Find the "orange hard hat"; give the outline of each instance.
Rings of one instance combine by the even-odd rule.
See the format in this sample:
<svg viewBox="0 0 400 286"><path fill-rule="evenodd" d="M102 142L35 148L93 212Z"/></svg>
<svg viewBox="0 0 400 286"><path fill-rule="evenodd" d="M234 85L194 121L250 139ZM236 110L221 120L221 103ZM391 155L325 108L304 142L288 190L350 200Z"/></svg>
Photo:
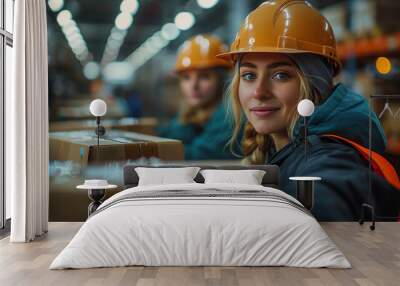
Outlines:
<svg viewBox="0 0 400 286"><path fill-rule="evenodd" d="M230 52L222 53L217 57L236 63L237 55L247 53L261 53L265 52L278 53L310 53L323 56L332 64L336 75L340 70L341 64L337 54L335 37L331 25L321 13L304 0L271 0L263 3L249 14L244 21L231 46Z"/></svg>
<svg viewBox="0 0 400 286"><path fill-rule="evenodd" d="M209 35L197 35L186 41L182 45L179 50L176 62L176 71L181 72L186 70L211 68L220 67L231 68L232 64L216 57L218 54L223 53L228 51L227 47L217 37Z"/></svg>

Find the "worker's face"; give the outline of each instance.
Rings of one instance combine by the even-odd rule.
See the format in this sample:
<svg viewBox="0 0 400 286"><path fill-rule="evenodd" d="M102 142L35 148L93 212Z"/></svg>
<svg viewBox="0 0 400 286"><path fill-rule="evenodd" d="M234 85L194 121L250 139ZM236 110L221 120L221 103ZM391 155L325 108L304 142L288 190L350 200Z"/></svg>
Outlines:
<svg viewBox="0 0 400 286"><path fill-rule="evenodd" d="M212 70L192 70L180 73L180 87L183 94L189 106L201 106L206 104L214 99L217 95L217 91L218 87L219 79L217 72Z"/></svg>
<svg viewBox="0 0 400 286"><path fill-rule="evenodd" d="M290 115L296 108L299 98L299 93L300 81L297 74L297 69L287 56L279 54L247 54L241 59L239 73L240 77L239 88L239 97L240 103L248 120L259 134L270 134L286 132L290 121Z"/></svg>

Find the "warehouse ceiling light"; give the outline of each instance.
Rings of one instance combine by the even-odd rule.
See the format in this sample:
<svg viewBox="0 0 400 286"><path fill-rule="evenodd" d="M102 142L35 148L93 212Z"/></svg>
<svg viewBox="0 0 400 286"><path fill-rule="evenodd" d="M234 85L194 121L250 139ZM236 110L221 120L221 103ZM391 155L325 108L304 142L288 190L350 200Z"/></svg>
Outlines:
<svg viewBox="0 0 400 286"><path fill-rule="evenodd" d="M122 12L117 16L117 17L115 21L115 25L118 29L122 30L126 30L127 29L131 26L133 22L133 18L131 14L130 13Z"/></svg>
<svg viewBox="0 0 400 286"><path fill-rule="evenodd" d="M386 57L379 57L376 61L376 70L381 74L388 74L390 73L392 69L392 65L390 60Z"/></svg>
<svg viewBox="0 0 400 286"><path fill-rule="evenodd" d="M83 72L85 77L90 80L93 80L97 78L100 74L100 67L98 63L92 61L92 62L87 63L84 67L84 68Z"/></svg>
<svg viewBox="0 0 400 286"><path fill-rule="evenodd" d="M159 49L153 45L150 40L150 39L147 41L146 41L144 46L145 50L148 54L152 54Z"/></svg>
<svg viewBox="0 0 400 286"><path fill-rule="evenodd" d="M101 66L104 67L111 62L115 61L118 57L119 52L122 45L127 34L127 30L129 29L132 24L134 19L132 15L136 14L139 7L139 2L136 0L123 0L120 5L121 13L116 17L115 21L115 25L112 29L107 41L103 54L101 61Z"/></svg>
<svg viewBox="0 0 400 286"><path fill-rule="evenodd" d="M151 43L155 45L158 48L164 48L169 42L169 40L165 39L166 38L162 37L161 32L156 32L150 39Z"/></svg>
<svg viewBox="0 0 400 286"><path fill-rule="evenodd" d="M70 11L68 10L62 10L62 11L58 13L57 17L57 21L60 26L62 27L68 24L72 19L72 15Z"/></svg>
<svg viewBox="0 0 400 286"><path fill-rule="evenodd" d="M176 26L174 23L167 23L162 27L161 32L162 37L170 41L174 40L179 36L180 32L180 31Z"/></svg>
<svg viewBox="0 0 400 286"><path fill-rule="evenodd" d="M75 56L81 63L83 65L90 60L91 55L88 49L85 41L81 33L77 24L74 20L70 11L66 9L64 9L57 14L57 21L69 45ZM49 6L55 8L56 4L61 5L60 2L52 2L53 0L48 0ZM64 3L62 0L62 6Z"/></svg>
<svg viewBox="0 0 400 286"><path fill-rule="evenodd" d="M83 38L75 37L74 38L68 39L67 40L69 45L74 52L75 53L82 53L86 48L87 50L87 46Z"/></svg>
<svg viewBox="0 0 400 286"><path fill-rule="evenodd" d="M72 48L73 52L79 56L84 54L86 52L87 48L86 46L76 46L78 47L74 47Z"/></svg>
<svg viewBox="0 0 400 286"><path fill-rule="evenodd" d="M122 42L124 39L127 33L127 31L125 30L119 30L115 28L111 31L110 38L115 40L118 41Z"/></svg>
<svg viewBox="0 0 400 286"><path fill-rule="evenodd" d="M83 36L76 36L72 38L68 38L67 40L70 46L73 50L81 48L86 48L86 44L82 37Z"/></svg>
<svg viewBox="0 0 400 286"><path fill-rule="evenodd" d="M77 59L82 63L86 61L90 56L90 55L87 49L82 53L77 55L76 54Z"/></svg>
<svg viewBox="0 0 400 286"><path fill-rule="evenodd" d="M209 9L215 6L219 1L220 0L197 0L197 4L202 8L207 9Z"/></svg>
<svg viewBox="0 0 400 286"><path fill-rule="evenodd" d="M86 43L81 34L75 34L71 37L67 37L68 44L69 44L72 49L77 48L82 46L86 47Z"/></svg>
<svg viewBox="0 0 400 286"><path fill-rule="evenodd" d="M82 42L84 42L82 35L81 36L80 31L78 31L78 32L67 35L66 35L68 42L73 42L78 40Z"/></svg>
<svg viewBox="0 0 400 286"><path fill-rule="evenodd" d="M77 27L77 23L75 22L73 18L69 19L71 20L68 20L66 24L62 26L60 24L60 26L64 33L70 29L74 29L72 28Z"/></svg>
<svg viewBox="0 0 400 286"><path fill-rule="evenodd" d="M114 27L111 32L110 36L108 38L106 45L101 62L101 65L104 66L109 63L117 59L120 49L127 34L127 30L119 30L118 28Z"/></svg>
<svg viewBox="0 0 400 286"><path fill-rule="evenodd" d="M110 50L116 50L120 48L121 44L121 42L114 40L111 39L111 40L107 42L108 45Z"/></svg>
<svg viewBox="0 0 400 286"><path fill-rule="evenodd" d="M67 36L71 35L75 33L79 33L79 29L76 25L76 24L72 19L72 22L74 25L63 26L62 29L62 30L66 36Z"/></svg>
<svg viewBox="0 0 400 286"><path fill-rule="evenodd" d="M141 66L157 53L169 43L169 41L162 37L161 32L158 31L151 36L126 59L132 66L134 70L135 70Z"/></svg>
<svg viewBox="0 0 400 286"><path fill-rule="evenodd" d="M53 12L57 12L61 10L64 5L64 1L62 0L49 0L48 3L49 7Z"/></svg>
<svg viewBox="0 0 400 286"><path fill-rule="evenodd" d="M124 84L129 83L132 79L134 72L133 68L131 64L125 61L121 62L113 62L108 64L103 70L103 76L105 81L114 84Z"/></svg>
<svg viewBox="0 0 400 286"><path fill-rule="evenodd" d="M135 14L137 11L139 7L139 4L137 0L125 0L121 2L120 9L123 13L124 12L132 14Z"/></svg>
<svg viewBox="0 0 400 286"><path fill-rule="evenodd" d="M180 30L186 30L191 28L195 23L195 18L193 14L189 12L181 12L176 15L175 19L175 23L167 23L162 26L161 30L156 32L150 37L146 40L134 51L126 58L126 61L130 63L133 67L135 71L145 64L149 60L157 54L162 49L168 45L170 41L174 40L180 36ZM201 4L205 7L210 6L210 8L215 5L219 2L214 0L212 1L208 1L201 1Z"/></svg>
<svg viewBox="0 0 400 286"><path fill-rule="evenodd" d="M195 23L195 18L193 14L189 12L181 12L177 14L175 18L175 23L178 29L183 30L187 30L191 28Z"/></svg>

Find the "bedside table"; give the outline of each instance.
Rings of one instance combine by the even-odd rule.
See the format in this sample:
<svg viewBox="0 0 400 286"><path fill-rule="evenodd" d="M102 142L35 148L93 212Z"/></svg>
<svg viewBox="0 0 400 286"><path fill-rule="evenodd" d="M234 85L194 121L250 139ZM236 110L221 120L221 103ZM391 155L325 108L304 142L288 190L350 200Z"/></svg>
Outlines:
<svg viewBox="0 0 400 286"><path fill-rule="evenodd" d="M312 209L314 205L314 193L315 183L316 181L320 181L322 179L319 177L290 177L289 179L293 181L296 181L297 185L296 186L296 199L300 201L308 210Z"/></svg>
<svg viewBox="0 0 400 286"><path fill-rule="evenodd" d="M113 189L119 187L116 185L111 185L105 180L85 180L85 183L76 187L78 189L86 189L88 192L88 196L92 202L89 204L88 209L88 217L94 212L96 211L103 201L107 189Z"/></svg>

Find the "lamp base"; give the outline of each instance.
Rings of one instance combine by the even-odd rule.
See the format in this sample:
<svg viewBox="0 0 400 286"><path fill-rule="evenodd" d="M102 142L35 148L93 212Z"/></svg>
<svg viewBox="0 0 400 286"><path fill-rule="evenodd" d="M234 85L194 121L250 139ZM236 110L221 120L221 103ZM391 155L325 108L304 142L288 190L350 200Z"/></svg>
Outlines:
<svg viewBox="0 0 400 286"><path fill-rule="evenodd" d="M104 126L100 125L98 125L95 130L96 135L101 137L102 136L106 133L106 130Z"/></svg>
<svg viewBox="0 0 400 286"><path fill-rule="evenodd" d="M88 195L90 199L92 202L89 204L88 209L88 216L89 216L94 212L97 210L97 209L101 204L102 203L105 196L106 190L104 189L89 189L88 191Z"/></svg>

